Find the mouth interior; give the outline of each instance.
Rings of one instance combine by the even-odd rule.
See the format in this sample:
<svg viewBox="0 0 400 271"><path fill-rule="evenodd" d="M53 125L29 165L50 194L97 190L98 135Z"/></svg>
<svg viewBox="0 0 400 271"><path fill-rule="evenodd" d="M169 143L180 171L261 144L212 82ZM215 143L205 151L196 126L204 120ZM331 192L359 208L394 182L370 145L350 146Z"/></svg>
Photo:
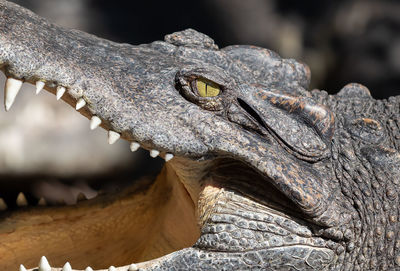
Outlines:
<svg viewBox="0 0 400 271"><path fill-rule="evenodd" d="M134 170L124 168L111 172L87 175L79 175L67 177L54 176L50 175L41 175L37 174L33 175L0 175L0 195L7 207L8 212L16 211L22 207L27 207L21 205L21 201L16 200L23 194L29 207L41 206L45 205L50 207L55 206L72 205L79 204L80 201L92 199L102 195L116 194L126 189L133 184L133 180L140 178L140 174ZM159 170L161 163L153 163L154 167Z"/></svg>

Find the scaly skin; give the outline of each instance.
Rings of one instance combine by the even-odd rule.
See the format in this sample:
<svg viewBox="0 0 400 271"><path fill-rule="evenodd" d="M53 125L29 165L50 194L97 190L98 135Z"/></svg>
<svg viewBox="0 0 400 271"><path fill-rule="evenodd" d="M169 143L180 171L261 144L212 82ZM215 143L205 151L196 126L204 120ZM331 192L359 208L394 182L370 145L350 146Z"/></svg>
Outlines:
<svg viewBox="0 0 400 271"><path fill-rule="evenodd" d="M61 266L63 261L70 261L74 267L121 265L117 270L128 270L130 262L155 259L135 265L144 270L400 270L399 204L400 156L399 151L400 97L379 101L372 98L365 87L355 84L348 85L333 97L322 91L306 92L311 74L306 66L293 60L283 59L269 50L250 46L233 46L219 49L209 37L190 29L166 36L165 41L136 46L114 43L77 31L62 29L18 6L0 0L0 64L7 76L33 83L39 80L45 81L47 90L53 93L58 85L69 89L62 99L73 106L82 97L87 103L79 112L90 119L94 114L102 119L102 128L119 133L125 140L139 142L144 148L174 155L155 182L137 183L126 192L109 198L102 198L72 207L33 209L6 215L0 224L2 246L13 251L9 254L0 253L0 270L14 268L17 262L32 264L42 254L48 254L52 263ZM221 87L217 97L201 97L193 82L204 78ZM58 237L48 238L54 230ZM111 217L111 223L105 223L107 217Z"/></svg>

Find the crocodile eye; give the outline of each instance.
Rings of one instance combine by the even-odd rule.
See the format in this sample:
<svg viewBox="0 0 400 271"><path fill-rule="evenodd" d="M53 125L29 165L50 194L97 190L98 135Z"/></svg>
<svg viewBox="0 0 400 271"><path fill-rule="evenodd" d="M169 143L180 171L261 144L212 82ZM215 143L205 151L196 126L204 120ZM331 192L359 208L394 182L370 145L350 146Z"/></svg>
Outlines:
<svg viewBox="0 0 400 271"><path fill-rule="evenodd" d="M220 70L207 70L203 68L195 68L191 66L178 71L175 76L175 87L184 98L193 103L206 110L213 111L220 111L224 109L224 100L228 97L232 84L232 80Z"/></svg>
<svg viewBox="0 0 400 271"><path fill-rule="evenodd" d="M195 89L196 89L199 96L204 97L215 97L219 95L220 93L220 88L218 85L211 81L204 79L198 78L200 79L195 80L194 84L193 84Z"/></svg>

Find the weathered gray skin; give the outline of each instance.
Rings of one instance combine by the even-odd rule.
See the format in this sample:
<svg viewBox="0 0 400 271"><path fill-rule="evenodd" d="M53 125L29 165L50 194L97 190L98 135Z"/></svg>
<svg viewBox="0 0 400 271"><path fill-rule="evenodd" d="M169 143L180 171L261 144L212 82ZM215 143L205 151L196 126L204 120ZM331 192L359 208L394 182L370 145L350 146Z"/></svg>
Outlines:
<svg viewBox="0 0 400 271"><path fill-rule="evenodd" d="M62 29L11 3L0 1L0 65L7 76L31 82L44 79L50 92L58 85L68 87L68 95L63 98L74 106L76 98L83 97L88 105L80 112L86 116L97 115L103 120L103 129L117 131L126 140L139 142L144 148L160 150L162 154L171 153L176 156L169 164L186 188L194 202L201 229L201 236L193 247L184 249L147 263L137 264L144 270L400 270L399 206L400 156L400 96L386 100L374 100L364 86L356 84L347 85L336 96L329 95L324 91L306 91L310 78L310 72L306 66L293 60L283 59L269 50L250 46L232 46L219 49L209 37L190 29L166 36L165 41L136 46L114 43L77 31ZM205 78L221 86L221 94L214 98L201 98L189 82L199 78Z"/></svg>

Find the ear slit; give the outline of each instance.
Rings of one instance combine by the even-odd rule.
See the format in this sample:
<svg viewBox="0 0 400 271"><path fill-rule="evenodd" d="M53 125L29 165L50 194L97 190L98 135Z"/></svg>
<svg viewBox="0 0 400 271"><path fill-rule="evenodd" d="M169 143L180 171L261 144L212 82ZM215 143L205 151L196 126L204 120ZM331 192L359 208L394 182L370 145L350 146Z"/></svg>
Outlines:
<svg viewBox="0 0 400 271"><path fill-rule="evenodd" d="M242 108L243 109L255 120L264 128L267 129L267 127L266 125L259 114L248 104L243 100L239 98L237 98L237 100L239 104Z"/></svg>

